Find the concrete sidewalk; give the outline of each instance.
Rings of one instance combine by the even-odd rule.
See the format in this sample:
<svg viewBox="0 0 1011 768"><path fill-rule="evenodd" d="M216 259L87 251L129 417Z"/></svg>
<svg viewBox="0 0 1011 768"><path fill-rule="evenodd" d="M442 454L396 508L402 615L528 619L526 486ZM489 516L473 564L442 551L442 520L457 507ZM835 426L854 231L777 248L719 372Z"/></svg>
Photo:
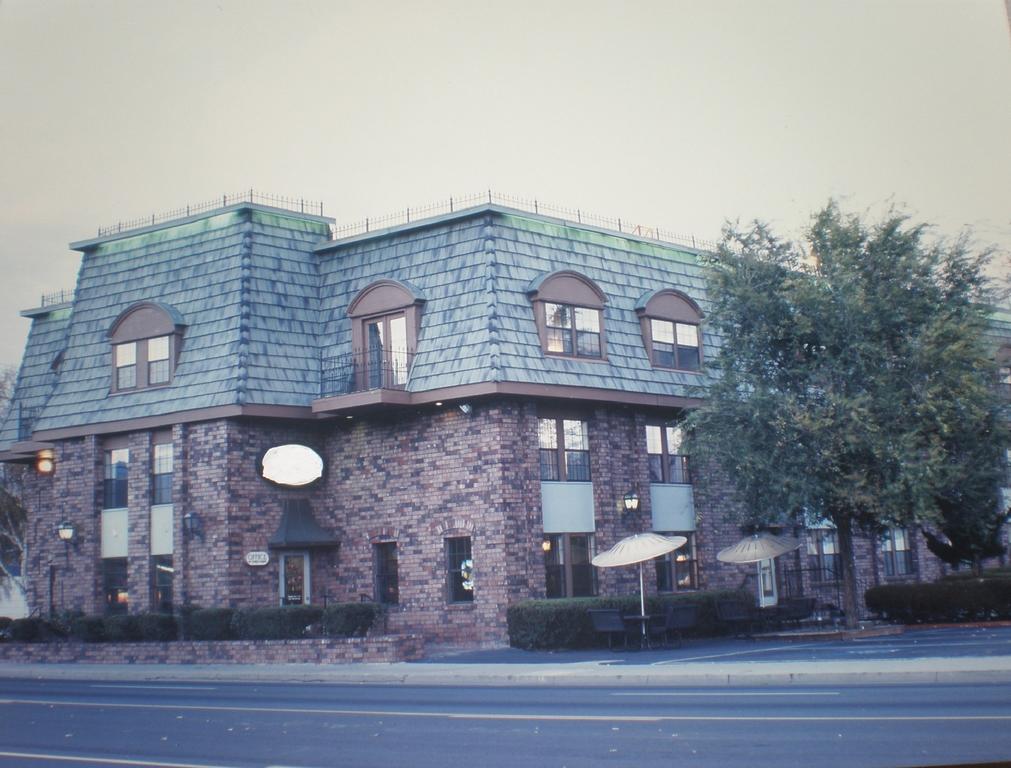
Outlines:
<svg viewBox="0 0 1011 768"><path fill-rule="evenodd" d="M510 649L465 652L421 662L322 665L318 664L62 664L0 663L0 678L142 682L171 681L420 685L531 686L553 685L586 686L779 686L802 685L974 683L1011 683L1011 626L935 628L889 636L867 635L858 638L766 643L732 639L693 641L683 647L640 651L525 651Z"/></svg>
<svg viewBox="0 0 1011 768"><path fill-rule="evenodd" d="M1011 657L965 657L938 662L935 658L915 659L811 662L788 661L621 665L608 660L555 664L405 663L326 666L295 664L255 665L170 665L0 664L0 678L142 682L162 681L364 684L386 684L432 686L532 686L557 685L599 687L686 687L749 686L915 684L950 683L1011 683Z"/></svg>

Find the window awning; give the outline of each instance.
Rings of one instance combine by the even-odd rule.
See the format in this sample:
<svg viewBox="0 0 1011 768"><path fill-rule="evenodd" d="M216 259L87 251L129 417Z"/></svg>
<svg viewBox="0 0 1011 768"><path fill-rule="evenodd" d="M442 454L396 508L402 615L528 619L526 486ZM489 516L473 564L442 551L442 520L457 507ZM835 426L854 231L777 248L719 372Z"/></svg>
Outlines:
<svg viewBox="0 0 1011 768"><path fill-rule="evenodd" d="M326 531L316 521L306 499L286 500L278 528L268 541L268 547L272 549L324 547L338 547L340 542L333 534Z"/></svg>

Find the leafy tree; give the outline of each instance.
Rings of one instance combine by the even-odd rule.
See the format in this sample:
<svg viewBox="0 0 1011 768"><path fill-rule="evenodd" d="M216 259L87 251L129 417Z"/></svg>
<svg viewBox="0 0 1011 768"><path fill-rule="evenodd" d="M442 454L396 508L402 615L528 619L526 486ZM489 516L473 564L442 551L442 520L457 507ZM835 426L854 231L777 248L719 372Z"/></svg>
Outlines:
<svg viewBox="0 0 1011 768"><path fill-rule="evenodd" d="M26 547L25 539L26 531L26 512L22 504L24 466L0 463L0 581L13 578L15 565L22 566ZM16 379L16 370L11 367L0 368L0 422L2 422L8 408ZM24 583L15 581L19 588L24 591Z"/></svg>
<svg viewBox="0 0 1011 768"><path fill-rule="evenodd" d="M753 526L830 521L837 528L846 621L855 625L858 605L852 541L856 531L874 535L891 525L946 523L944 504L992 521L996 510L998 453L1003 442L991 362L983 343L989 288L984 272L988 253L972 254L965 239L932 246L924 243L925 227L893 214L870 228L832 203L814 215L806 233L807 249L781 240L760 222L743 231L728 227L710 265L711 328L723 341L713 367L717 375L704 406L692 416L694 453L712 458L736 482L745 510L743 523Z"/></svg>

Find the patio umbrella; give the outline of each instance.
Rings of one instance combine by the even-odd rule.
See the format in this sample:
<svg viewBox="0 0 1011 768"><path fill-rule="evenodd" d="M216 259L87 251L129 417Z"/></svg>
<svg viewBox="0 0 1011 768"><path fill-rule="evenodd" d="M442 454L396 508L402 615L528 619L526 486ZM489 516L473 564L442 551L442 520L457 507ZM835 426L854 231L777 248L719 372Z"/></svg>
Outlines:
<svg viewBox="0 0 1011 768"><path fill-rule="evenodd" d="M724 562L733 563L750 563L773 558L801 547L801 541L794 538L774 535L768 532L760 532L741 539L737 544L722 550L717 554L717 559Z"/></svg>
<svg viewBox="0 0 1011 768"><path fill-rule="evenodd" d="M682 536L665 537L655 533L640 533L625 538L616 543L612 548L595 556L591 561L595 567L614 567L639 563L639 570L641 615L645 615L643 572L642 563L673 551L687 543L687 538ZM646 627L643 622L642 631L645 637Z"/></svg>

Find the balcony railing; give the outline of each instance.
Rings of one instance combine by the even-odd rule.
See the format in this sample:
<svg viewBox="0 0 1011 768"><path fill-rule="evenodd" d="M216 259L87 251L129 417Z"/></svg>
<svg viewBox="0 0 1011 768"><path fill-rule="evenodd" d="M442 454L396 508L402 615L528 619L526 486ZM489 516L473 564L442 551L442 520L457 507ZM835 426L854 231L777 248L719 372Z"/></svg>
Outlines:
<svg viewBox="0 0 1011 768"><path fill-rule="evenodd" d="M380 389L403 390L407 385L414 354L403 350L377 349L326 357L321 360L321 397L328 397Z"/></svg>

